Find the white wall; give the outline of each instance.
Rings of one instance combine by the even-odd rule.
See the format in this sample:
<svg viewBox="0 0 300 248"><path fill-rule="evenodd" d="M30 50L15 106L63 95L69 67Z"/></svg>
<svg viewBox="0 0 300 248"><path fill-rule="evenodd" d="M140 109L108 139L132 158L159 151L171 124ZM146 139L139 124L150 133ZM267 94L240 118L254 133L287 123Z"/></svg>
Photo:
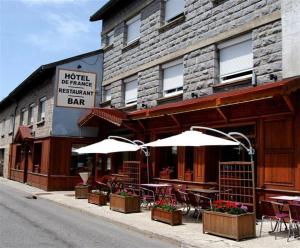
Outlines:
<svg viewBox="0 0 300 248"><path fill-rule="evenodd" d="M300 0L281 0L282 14L282 53L283 57L282 61L283 73L283 78L286 78L295 76L300 75Z"/></svg>

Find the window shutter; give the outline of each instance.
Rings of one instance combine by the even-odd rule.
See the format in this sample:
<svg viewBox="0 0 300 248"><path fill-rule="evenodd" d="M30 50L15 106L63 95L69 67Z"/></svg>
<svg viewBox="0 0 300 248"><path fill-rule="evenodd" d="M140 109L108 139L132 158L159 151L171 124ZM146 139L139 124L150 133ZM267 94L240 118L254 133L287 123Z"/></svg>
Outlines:
<svg viewBox="0 0 300 248"><path fill-rule="evenodd" d="M247 40L236 44L220 49L220 77L224 77L225 76L242 72L252 69L253 65L252 40Z"/></svg>
<svg viewBox="0 0 300 248"><path fill-rule="evenodd" d="M183 64L180 64L167 68L164 69L163 88L164 93L165 92L169 90L178 88L183 86Z"/></svg>
<svg viewBox="0 0 300 248"><path fill-rule="evenodd" d="M129 104L134 103L137 101L137 92L138 82L137 80L133 80L135 81L127 82L125 85L125 104Z"/></svg>
<svg viewBox="0 0 300 248"><path fill-rule="evenodd" d="M139 38L140 36L140 16L136 16L127 22L127 43L129 43Z"/></svg>
<svg viewBox="0 0 300 248"><path fill-rule="evenodd" d="M185 4L185 0L167 0L165 4L165 20L167 21L178 15L184 11Z"/></svg>

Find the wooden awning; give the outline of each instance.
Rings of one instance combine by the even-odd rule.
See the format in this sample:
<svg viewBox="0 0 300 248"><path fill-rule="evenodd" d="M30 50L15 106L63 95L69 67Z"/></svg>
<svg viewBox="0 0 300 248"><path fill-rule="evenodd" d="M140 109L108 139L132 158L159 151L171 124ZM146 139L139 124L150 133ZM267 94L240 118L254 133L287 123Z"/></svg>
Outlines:
<svg viewBox="0 0 300 248"><path fill-rule="evenodd" d="M276 82L268 83L259 86L246 88L235 90L230 91L222 93L218 93L203 97L195 99L191 99L185 100L178 102L161 105L148 109L143 110L139 110L128 114L129 119L135 120L144 119L168 115L184 113L188 112L213 108L219 108L225 106L261 100L271 98L278 95L283 96L290 109L291 107L289 100L286 96L300 88L300 77L296 77Z"/></svg>
<svg viewBox="0 0 300 248"><path fill-rule="evenodd" d="M87 114L82 117L79 121L78 124L80 127L85 126L95 126L99 125L99 120L105 121L113 124L119 127L123 124L124 121L128 120L128 117L126 113L120 110L113 108L93 108L89 110Z"/></svg>
<svg viewBox="0 0 300 248"><path fill-rule="evenodd" d="M32 132L30 128L26 126L20 126L18 129L15 137L14 140L15 143L19 143L27 140L30 141L28 140L33 140L34 138L32 134L30 133Z"/></svg>

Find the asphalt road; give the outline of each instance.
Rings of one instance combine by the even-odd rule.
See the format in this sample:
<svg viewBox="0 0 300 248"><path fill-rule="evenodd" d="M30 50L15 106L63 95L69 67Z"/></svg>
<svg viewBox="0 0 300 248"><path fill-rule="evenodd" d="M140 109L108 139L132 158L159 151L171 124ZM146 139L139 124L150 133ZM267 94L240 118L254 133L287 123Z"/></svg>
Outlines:
<svg viewBox="0 0 300 248"><path fill-rule="evenodd" d="M7 248L21 247L24 248L42 248L47 247L63 248L67 247L72 248L94 248L98 247L105 248L112 248L116 247L121 248L133 248L137 247L141 248L152 248L159 247L161 248L176 247L175 245L163 240L158 240L134 231L126 229L125 227L116 225L94 216L58 205L52 202L39 198L33 199L27 194L6 186L2 184L0 188L0 247Z"/></svg>

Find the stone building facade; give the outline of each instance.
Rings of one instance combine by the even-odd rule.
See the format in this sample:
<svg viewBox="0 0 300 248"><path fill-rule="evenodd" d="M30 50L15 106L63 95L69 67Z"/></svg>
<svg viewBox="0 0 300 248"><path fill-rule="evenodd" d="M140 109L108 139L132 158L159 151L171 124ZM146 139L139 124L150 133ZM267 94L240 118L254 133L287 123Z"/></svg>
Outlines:
<svg viewBox="0 0 300 248"><path fill-rule="evenodd" d="M113 32L114 36L113 43L108 46L104 46L104 76L103 85L111 88L111 102L113 106L124 107L124 79L133 75L138 75L138 85L137 109L141 108L142 103L152 108L158 104L157 100L163 97L162 88L162 65L176 59L182 59L183 69L183 95L181 99L191 98L192 93L201 96L218 92L220 88L231 89L237 87L233 85L220 85L219 66L220 51L218 45L231 39L247 34L251 37L253 64L252 70L253 74L252 84L258 85L272 81L269 75L274 74L279 81L282 77L282 43L281 0L263 1L253 0L249 1L237 0L218 1L206 0L184 0L184 7L177 17L168 22L164 20L166 1L157 0L153 1L130 1L125 6L123 5L111 15L93 15L91 20L103 19L102 43L107 45L107 34ZM139 37L134 43L127 45L126 40L126 21L137 14L140 18L140 32ZM113 6L116 1L111 1Z"/></svg>

